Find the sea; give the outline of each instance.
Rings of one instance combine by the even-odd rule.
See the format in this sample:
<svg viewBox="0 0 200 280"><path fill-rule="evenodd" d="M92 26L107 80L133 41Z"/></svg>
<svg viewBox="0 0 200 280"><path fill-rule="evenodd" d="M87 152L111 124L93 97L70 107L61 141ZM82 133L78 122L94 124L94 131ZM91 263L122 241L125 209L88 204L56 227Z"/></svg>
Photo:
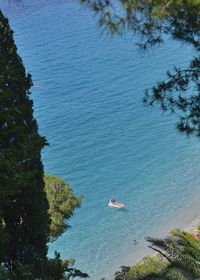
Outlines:
<svg viewBox="0 0 200 280"><path fill-rule="evenodd" d="M149 49L146 53L139 51L137 44L139 38L127 31L123 36L117 35L112 36L98 25L98 16L77 0L34 0L10 1L0 0L0 8L7 17L14 32L14 38L27 72L31 73L34 85L31 90L34 103L34 116L37 120L40 134L46 138L50 146L44 148L42 154L44 169L47 173L59 176L69 182L76 196L84 195L81 208L76 210L69 222L71 227L53 243L49 244L49 256L53 257L55 251L59 251L63 259L75 258L75 267L89 274L91 280L103 278L111 279L120 266L133 264L149 252L146 236L159 236L164 233L168 235L170 228L184 226L200 213L200 175L200 144L198 138L185 136L176 129L177 117L171 114L162 112L158 106L146 107L143 103L144 91L166 78L166 70L173 71L174 67L186 67L195 54L191 46L166 38L165 43L158 47ZM126 205L123 209L110 208L107 204L111 198ZM135 246L130 242L134 239L138 240Z"/></svg>

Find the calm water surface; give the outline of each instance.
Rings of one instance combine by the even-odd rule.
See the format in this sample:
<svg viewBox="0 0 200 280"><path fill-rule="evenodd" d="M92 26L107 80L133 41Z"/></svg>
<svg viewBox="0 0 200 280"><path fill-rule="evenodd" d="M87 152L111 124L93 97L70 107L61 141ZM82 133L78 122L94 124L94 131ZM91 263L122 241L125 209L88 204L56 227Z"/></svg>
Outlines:
<svg viewBox="0 0 200 280"><path fill-rule="evenodd" d="M134 39L130 33L125 37L112 37L101 33L96 24L96 18L86 9L80 7L77 1L41 0L34 1L24 0L21 5L0 0L0 6L9 19L19 51L28 72L32 74L35 87L32 88L32 97L34 101L34 114L39 124L40 133L46 137L51 146L44 149L42 154L45 171L62 177L70 183L76 195L84 194L82 206L70 222L72 227L55 242L49 246L49 255L53 256L55 250L60 251L62 258L76 258L76 267L88 273L94 279L109 275L128 260L132 262L141 251L145 236L156 234L159 228L166 226L177 213L190 204L194 197L200 196L199 161L200 154L199 143L196 139L187 139L175 129L176 120L172 116L161 113L158 108L145 108L142 103L143 91L165 77L166 70L173 69L174 65L186 65L193 56L192 49L169 40L162 47L155 49L144 55L137 51ZM111 197L126 205L123 210L111 209L106 205ZM138 244L134 246L129 245L132 239L137 239Z"/></svg>

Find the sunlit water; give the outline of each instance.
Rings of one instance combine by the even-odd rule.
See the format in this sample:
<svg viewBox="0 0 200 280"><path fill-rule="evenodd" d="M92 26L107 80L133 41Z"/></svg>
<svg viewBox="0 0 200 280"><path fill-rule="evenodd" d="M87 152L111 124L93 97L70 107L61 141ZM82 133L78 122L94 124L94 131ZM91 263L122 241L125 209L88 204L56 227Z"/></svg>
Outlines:
<svg viewBox="0 0 200 280"><path fill-rule="evenodd" d="M70 183L76 195L84 194L82 207L70 221L72 228L65 233L54 243L49 246L49 255L53 256L55 250L59 251L63 258L75 258L77 267L95 279L112 274L120 265L133 262L141 253L145 236L158 234L158 229L166 227L177 213L190 206L191 201L200 195L199 184L199 143L197 139L189 139L178 133L175 127L176 119L168 114L164 114L157 108L145 108L141 102L145 89L165 77L166 70L173 69L174 65L187 65L193 54L191 48L176 43L168 39L166 44L144 55L138 52L132 35L112 38L108 35L102 34L96 24L96 19L87 8L80 7L77 1L41 0L36 1L24 0L21 5L0 0L0 6L9 18L11 26L15 33L15 41L26 68L32 75L35 87L32 88L34 104L34 114L37 119L41 135L45 136L51 145L43 150L43 160L45 171L62 177ZM125 208L119 210L110 208L106 205L111 197L125 204ZM138 243L134 246L129 243L134 238Z"/></svg>

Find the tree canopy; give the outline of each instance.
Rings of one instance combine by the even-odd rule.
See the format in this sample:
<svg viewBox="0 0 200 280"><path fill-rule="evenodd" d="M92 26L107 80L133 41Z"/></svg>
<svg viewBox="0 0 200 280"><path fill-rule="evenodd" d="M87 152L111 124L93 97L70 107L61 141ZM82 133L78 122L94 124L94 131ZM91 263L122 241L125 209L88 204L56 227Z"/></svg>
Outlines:
<svg viewBox="0 0 200 280"><path fill-rule="evenodd" d="M151 244L149 247L164 257L168 264L164 270L158 273L152 272L153 273L148 273L142 276L138 277L138 280L144 280L148 279L149 280L164 279L168 280L177 279L199 279L200 275L200 240L195 238L192 234L183 231L179 229L171 230L171 235L163 239L155 238L146 238Z"/></svg>
<svg viewBox="0 0 200 280"><path fill-rule="evenodd" d="M44 192L43 167L41 160L41 151L46 143L45 138L39 135L37 123L33 116L32 101L29 97L29 90L32 84L31 76L26 74L21 58L17 55L17 49L14 43L13 34L9 26L8 21L0 11L0 40L1 44L0 53L0 133L0 180L1 204L0 202L1 227L6 236L3 243L0 259L9 269L14 269L16 260L22 264L27 265L47 255L47 244L49 233L49 228L48 203Z"/></svg>
<svg viewBox="0 0 200 280"><path fill-rule="evenodd" d="M146 238L150 243L149 247L153 249L157 254L151 257L149 256L144 257L140 262L132 266L122 266L121 271L115 272L115 280L181 280L193 280L199 279L200 275L200 267L199 263L200 253L200 239L195 237L189 233L176 229L172 230L170 236L166 237L162 239L158 238Z"/></svg>
<svg viewBox="0 0 200 280"><path fill-rule="evenodd" d="M132 266L122 266L120 271L117 271L115 274L115 280L123 280L136 279L139 277L141 277L151 273L157 273L157 274L163 271L167 266L168 262L163 258L159 255L158 255L154 257L146 256L140 261L134 265Z"/></svg>
<svg viewBox="0 0 200 280"><path fill-rule="evenodd" d="M75 197L72 189L68 182L67 185L62 178L52 175L48 175L46 172L44 175L45 186L45 190L49 204L49 210L48 210L50 217L51 222L50 227L50 236L51 240L53 240L60 236L66 229L70 227L68 221L73 214L75 208L80 208L83 195L78 196L80 197Z"/></svg>
<svg viewBox="0 0 200 280"><path fill-rule="evenodd" d="M196 52L195 56L187 67L182 69L178 67L174 67L174 72L167 71L167 77L165 81L158 82L152 89L147 89L144 98L144 103L151 106L156 103L160 106L163 111L168 111L177 115L178 119L177 127L180 131L184 132L188 135L192 135L200 136L200 83L199 79L200 67L200 58L199 54L200 48L200 0L120 0L116 1L110 0L80 0L80 2L88 6L99 15L99 25L113 34L123 34L128 30L134 34L140 49L145 50L150 47L163 43L168 36L183 43L190 44Z"/></svg>
<svg viewBox="0 0 200 280"><path fill-rule="evenodd" d="M43 166L41 160L41 149L47 144L45 138L39 135L37 123L33 116L33 102L29 97L32 84L31 75L26 73L21 59L17 53L17 48L13 39L13 34L8 22L0 10L0 279L5 280L33 280L37 279L46 280L68 280L77 277L86 278L88 275L73 267L74 260L60 260L60 254L56 252L54 258L47 258L47 244L52 236L57 237L69 226L66 222L72 215L75 208L80 206L82 196L75 198L73 192L69 186L65 187L65 183L61 178L57 178L53 175L49 176L45 174L46 186L44 180L44 175Z"/></svg>

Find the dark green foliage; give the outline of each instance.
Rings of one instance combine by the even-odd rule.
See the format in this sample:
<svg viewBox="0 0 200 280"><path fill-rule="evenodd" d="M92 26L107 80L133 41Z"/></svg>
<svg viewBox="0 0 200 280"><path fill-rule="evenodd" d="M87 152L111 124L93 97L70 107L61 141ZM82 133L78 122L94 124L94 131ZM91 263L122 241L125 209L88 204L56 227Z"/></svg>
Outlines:
<svg viewBox="0 0 200 280"><path fill-rule="evenodd" d="M163 271L166 267L168 262L158 255L158 256L153 257L147 256L143 258L140 262L131 267L127 274L128 279L135 279L139 276L145 275L148 273L159 273Z"/></svg>
<svg viewBox="0 0 200 280"><path fill-rule="evenodd" d="M164 270L159 273L147 273L146 275L136 278L139 279L144 279L142 280L151 279L163 279L170 280L175 279L179 280L184 279L200 279L200 241L196 239L189 233L176 229L171 232L171 236L163 239L151 238L146 239L151 243L150 248L159 253L168 261L168 264Z"/></svg>
<svg viewBox="0 0 200 280"><path fill-rule="evenodd" d="M115 274L115 278L113 279L118 280L128 280L129 278L128 279L128 274L130 270L130 267L128 266L121 266L121 271L117 271Z"/></svg>
<svg viewBox="0 0 200 280"><path fill-rule="evenodd" d="M190 44L197 51L196 55L186 69L175 68L174 73L167 72L167 80L160 82L150 90L147 90L144 99L144 103L151 106L157 102L163 111L169 111L177 115L179 119L177 126L180 131L184 132L188 135L193 134L200 137L200 57L198 54L200 50L200 0L120 0L116 1L110 0L80 0L80 2L85 4L94 10L100 16L99 21L100 26L114 34L114 33L123 34L128 30L132 32L138 40L138 44L141 50L145 50L149 47L161 44L169 35L175 40ZM122 8L118 14L119 9L115 9L116 5L120 5Z"/></svg>
<svg viewBox="0 0 200 280"><path fill-rule="evenodd" d="M55 258L53 259L45 259L41 262L38 264L38 268L42 271L42 279L45 280L68 280L73 279L77 277L81 278L85 278L89 277L86 273L82 273L81 271L74 268L73 267L75 261L71 259L69 260L61 260L60 258L60 254L56 252L55 253Z"/></svg>
<svg viewBox="0 0 200 280"><path fill-rule="evenodd" d="M72 189L70 188L69 183L66 184L64 180L61 178L53 175L49 175L45 173L44 176L45 186L45 190L49 204L50 208L49 209L49 213L51 221L50 230L50 236L52 240L53 240L60 236L66 229L70 227L70 226L67 222L73 214L75 208L80 208L81 204L82 195L79 197L75 197Z"/></svg>
<svg viewBox="0 0 200 280"><path fill-rule="evenodd" d="M68 280L73 279L77 277L81 278L85 278L89 277L86 273L82 273L81 271L74 268L73 269L74 261L75 260L61 260L60 258L60 254L56 252L55 253L55 258L51 259L49 258L45 258L38 261L33 265L27 266L26 267L17 262L14 263L16 268L15 270L7 270L2 264L0 267L0 279L3 280L34 280L38 279L43 280Z"/></svg>
<svg viewBox="0 0 200 280"><path fill-rule="evenodd" d="M15 270L7 270L2 264L0 267L0 279L3 280L19 280L17 279L24 280L35 280L35 278L33 274L32 273L32 267L26 268L24 266L17 262L14 262L15 268Z"/></svg>
<svg viewBox="0 0 200 280"><path fill-rule="evenodd" d="M13 36L13 32L11 31L7 20L0 11L0 279L5 280L68 280L76 277L87 278L87 274L73 268L74 261L70 260L61 260L59 253L56 253L54 259L47 258L47 242L53 237L57 237L69 226L64 219L69 219L72 215L75 208L80 206L82 196L77 198L73 196L73 191L68 185L66 188L63 180L52 175L45 174L46 188L44 182L44 177L43 166L41 160L41 151L46 143L45 139L38 134L38 127L36 121L33 117L33 102L29 98L29 90L32 84L30 74L26 75L24 67L20 58L17 54L17 49L14 43ZM48 210L51 216L51 222L52 230L50 234L50 222ZM48 196L49 205L46 196L46 192Z"/></svg>
<svg viewBox="0 0 200 280"><path fill-rule="evenodd" d="M26 74L22 61L17 53L17 49L14 43L13 37L13 33L10 28L7 20L0 11L0 115L0 218L1 230L6 235L1 240L0 264L1 262L10 270L17 270L16 265L16 261L23 265L28 265L41 258L45 257L47 252L47 243L49 236L49 227L48 204L44 190L43 167L40 157L41 150L46 143L45 139L38 134L38 127L36 121L33 117L32 102L29 97L29 90L32 84L31 76Z"/></svg>
<svg viewBox="0 0 200 280"><path fill-rule="evenodd" d="M148 256L143 258L140 262L132 266L122 266L121 271L115 272L115 280L171 280L195 280L200 279L200 240L196 239L189 233L182 231L178 229L174 229L169 237L163 239L153 238L146 238L151 244L149 247L159 254L153 257Z"/></svg>
<svg viewBox="0 0 200 280"><path fill-rule="evenodd" d="M154 257L152 257L148 256L144 257L141 261L132 266L123 266L121 267L121 271L116 272L115 275L115 280L126 280L137 279L138 277L142 277L148 274L148 275L153 273L156 275L164 271L168 263L165 259L158 255Z"/></svg>
<svg viewBox="0 0 200 280"><path fill-rule="evenodd" d="M169 279L173 280L177 279L182 280L186 280L179 272L179 271L171 269L171 270L168 269L169 263L166 259L159 254L155 255L157 256L152 257L148 256L144 257L141 261L132 266L123 266L121 267L121 271L116 272L115 275L115 280L130 280L149 279L153 280L158 279Z"/></svg>

